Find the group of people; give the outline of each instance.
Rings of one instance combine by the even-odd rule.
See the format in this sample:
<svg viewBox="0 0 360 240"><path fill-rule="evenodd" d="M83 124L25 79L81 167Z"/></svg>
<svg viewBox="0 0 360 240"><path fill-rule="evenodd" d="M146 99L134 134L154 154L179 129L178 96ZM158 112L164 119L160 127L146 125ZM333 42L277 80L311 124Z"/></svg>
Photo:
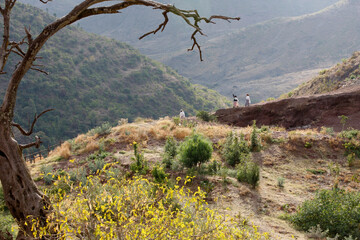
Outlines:
<svg viewBox="0 0 360 240"><path fill-rule="evenodd" d="M239 103L238 103L239 101L236 95L233 94L233 106L234 108L239 107ZM245 101L245 107L246 107L250 106L251 102L249 94L246 94Z"/></svg>
<svg viewBox="0 0 360 240"><path fill-rule="evenodd" d="M237 96L233 94L233 106L234 108L239 107L239 103L237 102L239 102ZM249 94L246 94L245 101L245 107L246 107L250 106L251 102ZM179 115L180 119L185 119L185 113L182 108Z"/></svg>

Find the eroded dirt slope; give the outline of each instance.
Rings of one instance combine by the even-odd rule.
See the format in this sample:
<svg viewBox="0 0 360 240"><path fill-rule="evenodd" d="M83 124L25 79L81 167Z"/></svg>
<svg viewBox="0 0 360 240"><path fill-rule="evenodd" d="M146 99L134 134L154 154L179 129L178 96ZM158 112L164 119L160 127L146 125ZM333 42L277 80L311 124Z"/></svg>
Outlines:
<svg viewBox="0 0 360 240"><path fill-rule="evenodd" d="M333 127L335 131L341 131L343 127L347 128L351 127L356 129L360 129L360 86L354 86L344 89L335 92L304 97L291 98L256 104L249 107L231 108L217 110L215 114L219 122L235 126L244 127L250 125L256 120L257 125L281 126L287 129L306 127ZM343 115L348 117L345 126L341 123L339 116Z"/></svg>

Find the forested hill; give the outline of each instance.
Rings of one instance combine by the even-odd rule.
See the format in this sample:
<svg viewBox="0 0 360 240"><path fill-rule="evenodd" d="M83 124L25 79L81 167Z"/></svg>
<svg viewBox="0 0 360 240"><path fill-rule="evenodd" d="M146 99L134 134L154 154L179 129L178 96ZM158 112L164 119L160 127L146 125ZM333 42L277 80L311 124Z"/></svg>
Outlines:
<svg viewBox="0 0 360 240"><path fill-rule="evenodd" d="M194 85L171 69L142 55L136 50L128 45L108 38L87 33L77 27L68 27L52 37L39 54L43 58L38 60L37 64L44 64L44 70L50 73L48 76L42 73L30 70L23 80L19 88L15 121L26 127L33 118L35 113L39 113L48 108L56 108L53 112L47 113L38 120L35 131L44 141L48 143L61 139L67 139L75 136L107 121L113 124L121 118L128 118L130 121L137 117L147 117L156 118L167 115L172 116L178 113L182 109L189 114L193 114L198 110L213 110L221 107L225 107L228 102L224 97L213 91L198 85ZM25 35L24 26L31 27L31 32L34 36L48 23L54 20L54 17L36 8L27 5L17 4L12 14L11 37L15 39L20 39ZM10 74L0 76L0 97L3 98ZM5 70L11 73L19 59L13 56Z"/></svg>

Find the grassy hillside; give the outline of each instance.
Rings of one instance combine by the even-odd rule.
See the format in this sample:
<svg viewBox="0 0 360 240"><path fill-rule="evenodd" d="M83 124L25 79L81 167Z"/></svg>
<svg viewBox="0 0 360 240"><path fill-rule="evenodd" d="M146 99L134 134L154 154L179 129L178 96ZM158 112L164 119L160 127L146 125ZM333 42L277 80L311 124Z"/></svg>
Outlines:
<svg viewBox="0 0 360 240"><path fill-rule="evenodd" d="M244 96L248 91L255 101L265 100L269 97L276 97L285 92L289 91L315 74L321 69L329 67L343 58L360 49L360 34L358 30L360 26L360 21L356 21L360 7L360 2L353 0L343 0L332 6L319 12L298 17L276 19L251 26L224 36L220 36L203 46L205 63L196 63L188 67L189 63L196 59L196 53L180 53L170 56L165 62L196 82L216 90L229 97L233 93Z"/></svg>
<svg viewBox="0 0 360 240"><path fill-rule="evenodd" d="M90 34L76 27L68 27L57 34L48 42L39 54L43 58L37 63L45 65L44 70L50 73L49 77L39 72L31 71L27 74L20 85L15 116L15 121L26 127L35 114L49 108L55 108L56 110L43 116L37 123L36 132L47 143L69 138L107 121L114 125L119 118L127 118L131 121L138 117L146 117L157 118L162 116L178 114L181 108L188 114L194 114L198 110L214 110L218 108L227 106L228 100L213 91L198 85L194 85L171 69L142 55L136 50L128 45L108 38ZM12 39L21 39L24 35L24 26L31 26L31 30L34 36L38 31L55 18L34 7L19 4L14 7L12 23ZM0 88L1 99L6 89L8 75L1 75ZM10 73L18 60L14 54L7 67L6 71Z"/></svg>
<svg viewBox="0 0 360 240"><path fill-rule="evenodd" d="M287 94L286 94L281 97L293 97L311 95L323 93L327 93L338 90L351 87L360 84L360 52L354 52L352 56L348 59L343 59L342 62L331 68L322 70L319 73L319 75L307 82L299 86Z"/></svg>
<svg viewBox="0 0 360 240"><path fill-rule="evenodd" d="M359 149L360 130L348 130L337 134L330 128L287 131L279 127L240 128L209 122L204 122L194 118L187 119L180 125L173 119L165 118L156 121L148 119L134 123L125 123L111 128L103 129L97 128L69 140L53 151L48 158L29 165L32 175L39 186L45 191L56 207L53 219L58 219L62 224L63 233L75 239L91 239L97 234L104 236L113 233L118 234L118 239L133 239L135 235L142 239L186 239L195 235L200 239L264 239L268 236L272 239L308 239L317 232L309 229L319 224L323 236L334 237L338 232L341 239L352 234L352 239L360 237L357 227L359 223ZM189 168L183 166L182 158L187 140L194 132L207 138L213 149L210 160L200 165ZM242 168L248 163L255 163L259 165L260 177L257 185L253 186L244 180ZM12 221L6 208L3 203L0 189L0 212L4 217L0 229L10 229ZM256 142L261 147L250 152L251 147ZM340 197L340 206L338 199L332 202L332 196ZM302 218L306 219L306 214L308 218L305 224L301 224ZM302 203L315 198L317 202ZM323 203L317 197L321 192ZM74 230L81 235L72 236ZM234 159L238 161L239 165L233 164ZM296 228L291 222L299 224ZM122 231L115 231L120 226Z"/></svg>

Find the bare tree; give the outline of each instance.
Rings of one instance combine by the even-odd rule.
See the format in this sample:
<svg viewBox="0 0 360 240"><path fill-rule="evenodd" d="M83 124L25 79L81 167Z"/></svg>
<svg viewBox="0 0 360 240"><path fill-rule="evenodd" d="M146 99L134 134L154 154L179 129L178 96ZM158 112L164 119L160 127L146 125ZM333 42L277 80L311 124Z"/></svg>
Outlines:
<svg viewBox="0 0 360 240"><path fill-rule="evenodd" d="M25 145L20 145L14 138L12 126L18 128L22 134L28 136L32 134L34 125L40 116L51 109L46 110L40 114L35 116L29 131L25 131L20 125L13 122L18 87L25 74L30 70L39 71L48 74L36 62L38 53L49 38L63 28L81 19L95 15L104 14L113 14L120 13L120 10L133 6L140 5L162 11L165 20L154 30L143 35L140 39L150 34L154 34L161 30L162 32L168 23L168 14L172 14L176 15L184 20L186 24L192 27L194 31L191 37L192 41L192 47L188 50L193 50L196 46L199 51L200 58L202 61L201 48L196 39L197 34L204 35L198 24L201 22L212 23L214 19L220 19L228 21L241 19L215 15L208 18L201 17L196 10L183 10L171 5L148 0L125 0L121 1L101 0L85 0L75 7L66 15L56 20L45 27L38 36L33 37L29 29L24 27L24 38L20 41L12 41L10 30L10 14L17 0L0 0L0 10L3 20L3 36L0 51L0 80L4 82L7 78L8 85L0 110L0 178L3 188L5 200L20 229L17 239L31 239L31 220L35 218L42 220L45 225L46 217L51 210L51 205L48 199L37 187L30 175L22 156L23 149L35 146L38 147L41 142L38 137L33 143ZM20 62L16 65L15 70L11 73L4 72L5 66L10 54L18 54L21 58ZM45 4L52 0L38 0Z"/></svg>

